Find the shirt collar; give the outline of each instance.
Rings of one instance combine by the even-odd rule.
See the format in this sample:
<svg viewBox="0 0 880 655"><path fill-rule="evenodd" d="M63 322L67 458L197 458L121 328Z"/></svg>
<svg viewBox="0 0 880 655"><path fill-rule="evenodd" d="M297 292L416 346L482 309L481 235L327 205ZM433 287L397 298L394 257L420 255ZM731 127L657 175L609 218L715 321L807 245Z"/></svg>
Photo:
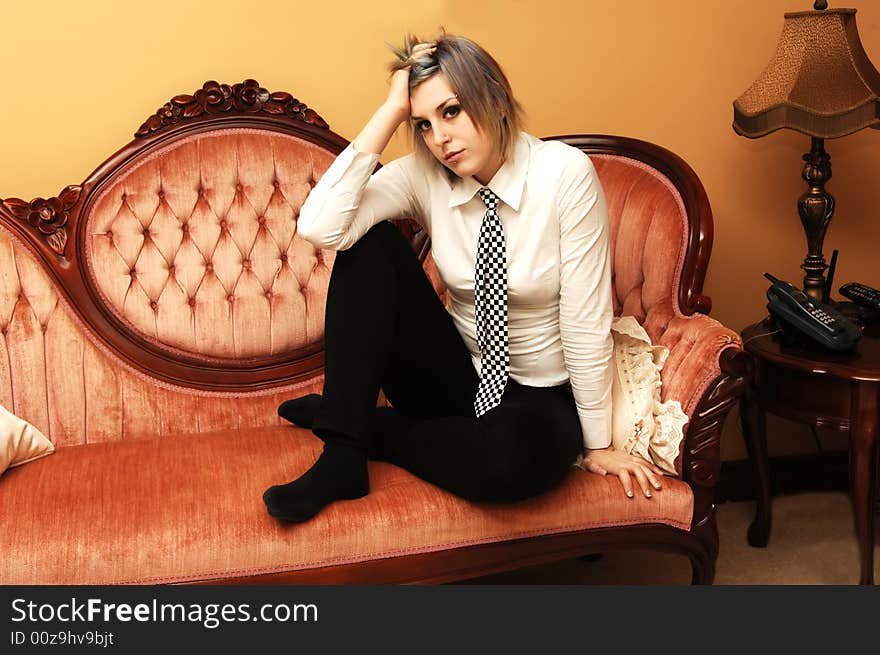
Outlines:
<svg viewBox="0 0 880 655"><path fill-rule="evenodd" d="M490 181L487 187L506 204L515 211L519 211L529 166L530 145L525 133L520 133L517 139L512 156L505 161ZM449 207L454 207L462 205L470 201L482 186L474 177L470 176L465 178L460 178L454 181L449 201Z"/></svg>

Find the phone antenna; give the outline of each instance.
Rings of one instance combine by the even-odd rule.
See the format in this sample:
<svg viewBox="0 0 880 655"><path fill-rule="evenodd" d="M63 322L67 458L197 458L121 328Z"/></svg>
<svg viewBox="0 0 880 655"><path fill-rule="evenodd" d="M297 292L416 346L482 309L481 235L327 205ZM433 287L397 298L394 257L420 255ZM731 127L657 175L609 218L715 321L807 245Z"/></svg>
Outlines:
<svg viewBox="0 0 880 655"><path fill-rule="evenodd" d="M838 250L835 249L832 254L828 272L822 295L822 302L827 303L829 302L831 289L836 268L838 254Z"/></svg>

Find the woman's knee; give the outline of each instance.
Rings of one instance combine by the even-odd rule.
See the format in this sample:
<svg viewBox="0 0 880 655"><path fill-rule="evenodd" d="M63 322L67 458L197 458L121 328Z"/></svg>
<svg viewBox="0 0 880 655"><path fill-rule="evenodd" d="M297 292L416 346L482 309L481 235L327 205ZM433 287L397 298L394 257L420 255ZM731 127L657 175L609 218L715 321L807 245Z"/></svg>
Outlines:
<svg viewBox="0 0 880 655"><path fill-rule="evenodd" d="M368 292L376 292L389 287L397 277L395 261L395 238L402 238L398 230L389 222L384 221L372 228L349 249L338 251L333 265L327 299L343 296L349 303L352 297L363 299L373 296Z"/></svg>
<svg viewBox="0 0 880 655"><path fill-rule="evenodd" d="M389 221L383 221L375 225L352 246L346 250L337 252L337 259L342 258L343 260L355 258L361 258L377 256L387 258L390 249L398 246L403 237L399 230Z"/></svg>

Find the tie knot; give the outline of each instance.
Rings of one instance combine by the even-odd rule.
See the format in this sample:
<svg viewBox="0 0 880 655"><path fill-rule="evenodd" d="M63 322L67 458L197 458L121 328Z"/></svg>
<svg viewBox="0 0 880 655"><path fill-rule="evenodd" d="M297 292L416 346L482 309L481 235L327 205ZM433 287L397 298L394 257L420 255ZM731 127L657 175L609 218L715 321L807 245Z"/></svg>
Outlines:
<svg viewBox="0 0 880 655"><path fill-rule="evenodd" d="M487 209L492 210L496 209L498 202L498 198L489 188L484 187L478 190L480 196L487 208Z"/></svg>

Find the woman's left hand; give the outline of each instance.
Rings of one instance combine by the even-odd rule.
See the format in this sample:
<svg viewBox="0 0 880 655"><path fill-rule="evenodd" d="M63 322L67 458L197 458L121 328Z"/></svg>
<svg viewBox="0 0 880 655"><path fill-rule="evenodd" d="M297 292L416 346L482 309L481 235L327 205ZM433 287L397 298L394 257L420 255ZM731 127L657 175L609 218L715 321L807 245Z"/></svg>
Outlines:
<svg viewBox="0 0 880 655"><path fill-rule="evenodd" d="M587 449L583 463L589 471L602 475L612 474L619 477L628 497L633 498L633 487L631 476L636 478L645 496L650 498L652 485L656 490L661 490L662 471L652 463L638 456L632 455L610 447L602 449Z"/></svg>

